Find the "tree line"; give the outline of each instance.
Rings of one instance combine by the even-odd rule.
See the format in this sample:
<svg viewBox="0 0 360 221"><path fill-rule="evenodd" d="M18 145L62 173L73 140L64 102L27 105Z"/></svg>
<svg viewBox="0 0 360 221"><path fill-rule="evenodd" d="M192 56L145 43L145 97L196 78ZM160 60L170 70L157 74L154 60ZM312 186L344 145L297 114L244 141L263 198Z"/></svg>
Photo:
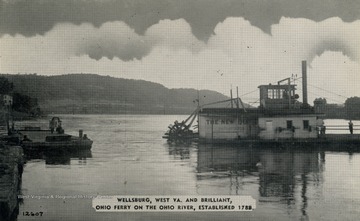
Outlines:
<svg viewBox="0 0 360 221"><path fill-rule="evenodd" d="M190 113L196 106L195 100L199 97L202 104L227 99L229 98L217 92L204 90L199 91L192 89L169 89L160 84L146 81L125 79L89 74L74 74L55 76L39 76L35 74L28 75L0 75L0 94L9 94L13 96L13 110L33 116L37 116L43 113L94 113L98 114L107 113L122 113L128 111L131 113L148 113L167 114ZM320 113L325 113L326 118L341 119L360 119L360 97L355 96L347 99L343 105L327 103L326 98L317 98L314 102L315 106L320 105L321 109Z"/></svg>
<svg viewBox="0 0 360 221"><path fill-rule="evenodd" d="M324 98L319 98L315 99L314 104L315 110L318 110L318 112L324 113L327 119L349 119L359 120L360 118L360 97L356 97L353 97L347 98L344 104L335 104L327 103L327 100Z"/></svg>
<svg viewBox="0 0 360 221"><path fill-rule="evenodd" d="M27 114L27 115L36 117L41 115L41 111L38 102L37 98L33 98L27 95L22 94L18 92L14 86L14 84L4 77L0 77L0 95L8 95L12 96L13 100L12 109L13 111ZM4 101L2 99L0 103L2 107L4 105Z"/></svg>
<svg viewBox="0 0 360 221"><path fill-rule="evenodd" d="M357 96L349 98L345 101L345 110L347 114L348 119L360 119L360 97L355 97Z"/></svg>
<svg viewBox="0 0 360 221"><path fill-rule="evenodd" d="M179 89L174 89L168 88L158 83L141 80L127 79L113 77L93 74L81 73L77 74L72 74L48 76L33 74L0 74L14 84L17 92L37 99L43 113L80 114L122 114L126 113L135 114L191 114L197 107L196 100L199 96L200 104L209 103L216 101L229 99L228 97L215 91L205 90L198 90L187 88Z"/></svg>

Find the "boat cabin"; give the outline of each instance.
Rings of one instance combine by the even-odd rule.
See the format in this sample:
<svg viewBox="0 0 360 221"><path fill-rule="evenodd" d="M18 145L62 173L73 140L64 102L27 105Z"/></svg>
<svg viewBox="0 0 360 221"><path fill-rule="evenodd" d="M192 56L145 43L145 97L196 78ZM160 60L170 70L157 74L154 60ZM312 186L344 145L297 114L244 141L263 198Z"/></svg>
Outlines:
<svg viewBox="0 0 360 221"><path fill-rule="evenodd" d="M290 85L292 84L286 85L273 85L269 84L271 85L261 85L258 87L260 90L260 108L277 109L287 109L294 108L297 100L300 97L295 93L296 87L295 89L296 85Z"/></svg>

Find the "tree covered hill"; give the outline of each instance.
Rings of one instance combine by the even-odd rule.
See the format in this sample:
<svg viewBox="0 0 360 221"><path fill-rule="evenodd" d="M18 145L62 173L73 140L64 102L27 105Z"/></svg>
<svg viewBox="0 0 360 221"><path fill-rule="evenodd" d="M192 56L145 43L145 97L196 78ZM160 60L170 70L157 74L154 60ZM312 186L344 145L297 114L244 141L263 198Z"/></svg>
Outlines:
<svg viewBox="0 0 360 221"><path fill-rule="evenodd" d="M20 75L4 75L0 75L5 77L14 84L17 92L37 99L42 111L46 113L129 113L170 114L189 113L195 109L197 105L198 91L194 89L169 89L160 84L141 80L134 80L117 78L92 74L72 74L56 76L42 76L34 74ZM205 90L199 90L200 104L208 103L221 100L229 99L228 97L215 91Z"/></svg>

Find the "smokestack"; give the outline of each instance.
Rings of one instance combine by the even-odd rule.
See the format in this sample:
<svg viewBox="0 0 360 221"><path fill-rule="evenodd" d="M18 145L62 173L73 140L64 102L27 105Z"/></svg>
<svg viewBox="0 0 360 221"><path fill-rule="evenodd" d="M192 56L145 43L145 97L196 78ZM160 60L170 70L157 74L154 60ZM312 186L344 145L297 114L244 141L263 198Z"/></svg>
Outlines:
<svg viewBox="0 0 360 221"><path fill-rule="evenodd" d="M303 99L303 104L306 105L308 104L307 89L307 64L306 60L304 61L302 61L302 83Z"/></svg>

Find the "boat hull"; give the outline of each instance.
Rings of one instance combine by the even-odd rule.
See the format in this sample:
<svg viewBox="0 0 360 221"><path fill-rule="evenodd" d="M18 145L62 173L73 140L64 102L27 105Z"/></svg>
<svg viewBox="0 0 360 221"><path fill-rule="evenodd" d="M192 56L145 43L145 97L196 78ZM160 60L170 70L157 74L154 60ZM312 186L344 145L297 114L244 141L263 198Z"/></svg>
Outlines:
<svg viewBox="0 0 360 221"><path fill-rule="evenodd" d="M22 142L21 146L26 150L37 150L44 151L57 149L72 150L90 150L92 146L93 141L89 140L82 140L78 139L80 140L65 142L60 142L62 141L56 142L26 142L28 141Z"/></svg>
<svg viewBox="0 0 360 221"><path fill-rule="evenodd" d="M21 146L26 150L47 151L60 150L73 151L80 150L90 150L94 141L84 137L79 137L66 134L53 134L48 130L23 130L19 131L23 138L26 136L30 140L21 140Z"/></svg>

